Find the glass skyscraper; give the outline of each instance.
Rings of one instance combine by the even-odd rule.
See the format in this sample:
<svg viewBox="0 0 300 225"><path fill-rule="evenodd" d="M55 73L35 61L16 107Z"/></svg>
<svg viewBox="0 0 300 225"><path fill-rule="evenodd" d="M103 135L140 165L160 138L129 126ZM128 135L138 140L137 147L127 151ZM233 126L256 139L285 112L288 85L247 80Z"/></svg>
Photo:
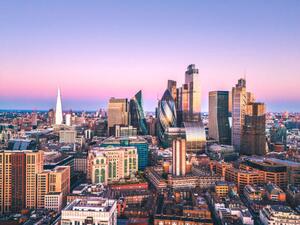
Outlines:
<svg viewBox="0 0 300 225"><path fill-rule="evenodd" d="M213 92L209 92L209 137L219 142L220 144L229 145L231 144L231 134L229 120L229 92L227 91L211 91Z"/></svg>
<svg viewBox="0 0 300 225"><path fill-rule="evenodd" d="M157 113L158 122L157 127L157 134L160 141L163 146L167 145L165 144L166 141L164 136L165 132L168 127L176 127L177 123L176 110L175 102L169 90L166 90L158 104Z"/></svg>
<svg viewBox="0 0 300 225"><path fill-rule="evenodd" d="M142 91L140 90L130 101L130 122L133 127L137 128L138 132L138 134L143 135L147 135L148 132L147 125L144 113L142 101Z"/></svg>

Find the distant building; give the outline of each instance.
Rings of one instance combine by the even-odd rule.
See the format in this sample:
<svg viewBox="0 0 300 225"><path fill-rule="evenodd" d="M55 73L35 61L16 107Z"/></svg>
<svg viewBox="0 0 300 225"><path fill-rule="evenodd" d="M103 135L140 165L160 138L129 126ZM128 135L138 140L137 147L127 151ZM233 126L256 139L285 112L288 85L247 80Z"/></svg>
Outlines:
<svg viewBox="0 0 300 225"><path fill-rule="evenodd" d="M55 123L56 125L60 125L63 124L63 119L62 106L61 95L60 90L58 87L57 96L56 106L55 113Z"/></svg>
<svg viewBox="0 0 300 225"><path fill-rule="evenodd" d="M37 146L37 145L36 141L27 139L10 139L8 143L8 150L36 150Z"/></svg>
<svg viewBox="0 0 300 225"><path fill-rule="evenodd" d="M221 144L230 145L231 143L231 131L229 121L229 105L228 107L229 99L229 92L227 91L212 91L214 92L209 92L209 137L212 138L217 141Z"/></svg>
<svg viewBox="0 0 300 225"><path fill-rule="evenodd" d="M245 124L243 125L241 145L240 152L241 154L250 155L258 155L262 156L266 154L266 124L265 105L262 103L251 103L247 105L246 109L245 120Z"/></svg>
<svg viewBox="0 0 300 225"><path fill-rule="evenodd" d="M76 130L63 130L59 131L59 142L61 143L70 144L74 144L76 142L76 138L77 134Z"/></svg>
<svg viewBox="0 0 300 225"><path fill-rule="evenodd" d="M123 125L127 126L129 123L129 106L128 99L122 99L112 98L109 100L108 107L108 133L109 135L113 135L114 133L114 126L117 125Z"/></svg>
<svg viewBox="0 0 300 225"><path fill-rule="evenodd" d="M117 201L112 199L108 199L97 197L99 198L76 199L67 206L62 210L61 219L61 225L80 224L98 224L117 225Z"/></svg>

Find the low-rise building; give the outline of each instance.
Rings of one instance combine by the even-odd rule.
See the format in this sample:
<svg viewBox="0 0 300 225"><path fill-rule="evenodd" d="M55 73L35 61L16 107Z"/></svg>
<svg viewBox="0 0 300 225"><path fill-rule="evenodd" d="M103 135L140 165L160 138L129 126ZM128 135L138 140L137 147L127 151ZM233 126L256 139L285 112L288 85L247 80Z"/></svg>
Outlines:
<svg viewBox="0 0 300 225"><path fill-rule="evenodd" d="M61 211L63 204L63 196L62 192L52 192L45 195L45 209L53 210L59 212Z"/></svg>
<svg viewBox="0 0 300 225"><path fill-rule="evenodd" d="M288 206L276 205L270 205L272 206L267 206L263 208L260 212L259 216L260 220L263 225L283 225L281 224L288 225L299 225L300 223L300 215L298 214Z"/></svg>
<svg viewBox="0 0 300 225"><path fill-rule="evenodd" d="M80 224L111 225L117 225L117 207L116 209L117 202L116 200L100 198L89 198L87 199L76 199L68 205L62 210L61 219L61 225Z"/></svg>

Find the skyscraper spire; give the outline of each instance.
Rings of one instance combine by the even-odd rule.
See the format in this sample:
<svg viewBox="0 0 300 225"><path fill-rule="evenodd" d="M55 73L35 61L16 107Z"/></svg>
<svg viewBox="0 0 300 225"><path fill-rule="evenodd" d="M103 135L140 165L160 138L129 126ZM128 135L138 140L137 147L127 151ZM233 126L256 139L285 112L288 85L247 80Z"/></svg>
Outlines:
<svg viewBox="0 0 300 225"><path fill-rule="evenodd" d="M60 90L58 87L57 96L56 106L55 115L55 124L57 125L61 125L63 122L62 105L61 98Z"/></svg>

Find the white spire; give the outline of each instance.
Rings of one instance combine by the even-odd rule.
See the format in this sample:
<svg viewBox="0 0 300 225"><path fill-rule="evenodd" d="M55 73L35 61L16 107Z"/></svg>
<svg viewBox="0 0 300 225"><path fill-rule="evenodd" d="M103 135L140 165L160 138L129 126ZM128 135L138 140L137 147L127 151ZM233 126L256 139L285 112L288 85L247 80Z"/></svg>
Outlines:
<svg viewBox="0 0 300 225"><path fill-rule="evenodd" d="M57 98L56 104L55 117L55 124L57 125L61 125L63 122L62 105L61 98L60 90L58 87Z"/></svg>

